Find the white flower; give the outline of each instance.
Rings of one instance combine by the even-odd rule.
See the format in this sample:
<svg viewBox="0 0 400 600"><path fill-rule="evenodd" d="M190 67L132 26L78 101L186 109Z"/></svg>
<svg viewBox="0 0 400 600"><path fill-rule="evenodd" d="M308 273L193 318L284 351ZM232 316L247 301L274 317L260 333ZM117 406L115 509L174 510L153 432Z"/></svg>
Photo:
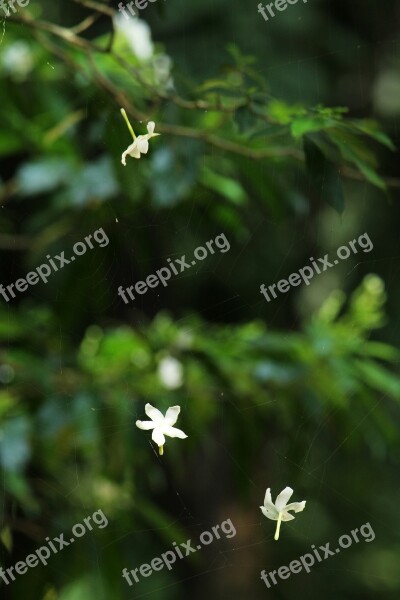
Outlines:
<svg viewBox="0 0 400 600"><path fill-rule="evenodd" d="M132 144L123 152L121 160L122 164L126 167L126 156L129 155L134 158L140 159L141 154L147 154L149 146L148 140L153 137L161 135L157 133L154 133L155 123L151 120L147 125L148 134L142 135L137 136L134 140Z"/></svg>
<svg viewBox="0 0 400 600"><path fill-rule="evenodd" d="M278 521L274 538L275 540L279 539L280 526L282 521L289 521L296 518L287 511L293 510L295 513L303 511L306 503L306 501L298 502L287 504L293 493L293 490L289 487L287 487L277 496L275 504L272 501L270 488L267 489L264 501L264 506L260 506L262 513L269 519Z"/></svg>
<svg viewBox="0 0 400 600"><path fill-rule="evenodd" d="M174 358L169 356L161 360L158 367L158 375L161 381L165 388L170 389L177 389L182 385L183 381L183 369L182 365L178 360Z"/></svg>
<svg viewBox="0 0 400 600"><path fill-rule="evenodd" d="M159 454L163 455L163 447L165 443L165 436L176 437L183 439L187 438L187 435L179 429L174 427L180 412L180 406L175 406L168 408L164 418L163 414L159 410L147 403L145 407L145 411L148 417L150 417L151 421L136 421L136 426L143 430L149 430L153 429L152 438L155 443L159 446Z"/></svg>
<svg viewBox="0 0 400 600"><path fill-rule="evenodd" d="M19 81L23 81L32 70L34 67L34 61L32 52L30 46L26 43L22 41L16 41L6 48L3 53L1 59L2 64L5 70L10 74L12 78Z"/></svg>
<svg viewBox="0 0 400 600"><path fill-rule="evenodd" d="M146 21L145 21L136 17L125 19L121 13L113 18L114 26L117 33L122 35L126 40L130 48L138 59L145 61L152 57L154 50L154 46L151 37L151 30Z"/></svg>

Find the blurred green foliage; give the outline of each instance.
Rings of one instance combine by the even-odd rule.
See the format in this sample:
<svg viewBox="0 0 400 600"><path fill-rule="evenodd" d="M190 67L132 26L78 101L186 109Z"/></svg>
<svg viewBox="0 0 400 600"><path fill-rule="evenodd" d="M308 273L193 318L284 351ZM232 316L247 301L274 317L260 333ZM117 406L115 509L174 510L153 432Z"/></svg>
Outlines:
<svg viewBox="0 0 400 600"><path fill-rule="evenodd" d="M5 117L0 138L1 180L1 281L5 286L102 226L111 240L109 246L92 251L8 304L0 300L0 461L2 481L0 564L8 567L101 507L109 520L107 528L90 532L80 541L1 589L13 599L28 595L39 600L82 600L88 597L129 598L150 594L155 598L262 598L266 594L258 572L275 568L369 520L377 535L373 544L355 546L308 575L297 576L267 592L274 598L291 599L303 595L351 599L396 598L400 587L396 558L400 544L396 481L399 465L400 393L397 300L398 212L391 178L398 133L388 114L382 115L381 79L389 67L381 67L368 88L376 98L376 113L351 93L340 93L370 66L371 55L385 63L384 45L360 51L363 66L354 63L354 50L371 29L383 37L378 20L351 29L353 15L343 3L329 15L319 6L302 7L302 23L286 14L265 32L265 23L240 2L156 3L145 12L151 26L119 22L112 38L110 20L104 16L83 32L71 28L91 12L74 4L65 13L54 4L32 2L27 13L33 23L6 21L0 48L0 99ZM210 257L189 274L125 307L117 294L118 285L131 285L164 265L168 256L179 257L222 231L230 241L230 253ZM258 289L303 266L310 256L321 256L367 230L375 244L373 254L355 256L312 282L267 305ZM237 537L216 543L170 570L155 573L131 590L121 576L122 567L134 568L229 517L238 529ZM178 403L182 408L179 422L189 439L168 441L161 462L147 434L134 427L147 402L163 410ZM284 529L279 545L273 542L274 527L258 511L267 486L276 494L288 484L307 502L307 510ZM120 156L131 140L118 110L124 105L138 135L151 118L162 135L151 143L148 155L121 167ZM298 59L274 70L291 49L282 42L290 38L296 57L307 40L310 57L291 81ZM162 372L165 361L180 373L174 385ZM314 90L313 68L322 91ZM341 54L332 60L332 44Z"/></svg>

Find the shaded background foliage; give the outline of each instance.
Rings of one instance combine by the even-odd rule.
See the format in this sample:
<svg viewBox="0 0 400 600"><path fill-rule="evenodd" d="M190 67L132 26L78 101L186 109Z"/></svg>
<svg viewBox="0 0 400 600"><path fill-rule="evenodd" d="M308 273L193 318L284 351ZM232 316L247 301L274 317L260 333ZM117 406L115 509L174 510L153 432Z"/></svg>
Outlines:
<svg viewBox="0 0 400 600"><path fill-rule="evenodd" d="M0 48L3 120L0 142L1 174L1 283L10 284L40 264L102 226L111 240L107 248L98 247L10 303L0 304L0 460L2 472L1 565L8 567L100 507L110 520L107 528L89 533L75 545L52 557L47 567L36 567L1 590L4 597L73 600L90 597L131 598L147 594L160 599L178 598L265 597L260 569L273 570L307 552L311 544L323 544L370 520L377 536L373 544L359 543L310 573L293 576L267 592L272 597L290 599L298 596L357 599L398 597L399 516L398 501L400 379L398 375L398 180L399 52L397 35L400 13L396 1L313 2L297 4L265 24L253 3L169 0L155 3L143 11L155 45L148 61L135 55L120 31L114 42L129 70L104 53L86 52L26 23L6 21ZM126 306L117 295L118 285L130 285L164 265L167 258L188 254L222 231L230 241L230 252L207 257L202 265ZM129 588L121 576L122 567L134 568L229 517L235 522L237 537L216 542L196 555ZM258 293L261 282L269 285L366 231L375 245L372 252L355 256L268 304ZM143 416L146 401L163 409L176 404L183 406L179 423L189 436L186 441L168 441L162 462L134 423ZM305 512L283 527L280 543L273 542L274 525L258 511L268 485L277 493L287 485L308 502ZM150 117L163 131L143 159L120 166L120 154L130 141L118 110L125 100L137 133ZM91 12L73 3L31 2L29 10L34 19L71 28ZM82 34L82 38L106 46L111 24L105 16ZM174 358L183 375L173 387L159 367ZM317 154L316 168L305 168L303 148L308 142ZM349 113L321 109L321 105L348 107ZM364 120L379 119L381 133ZM219 101L228 113L210 109ZM356 160L346 160L349 148L356 152Z"/></svg>

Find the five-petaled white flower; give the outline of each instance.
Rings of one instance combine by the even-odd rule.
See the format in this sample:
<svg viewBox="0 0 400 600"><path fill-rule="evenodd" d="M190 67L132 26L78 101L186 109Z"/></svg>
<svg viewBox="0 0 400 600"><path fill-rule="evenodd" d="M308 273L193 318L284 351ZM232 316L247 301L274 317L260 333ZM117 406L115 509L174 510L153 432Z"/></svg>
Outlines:
<svg viewBox="0 0 400 600"><path fill-rule="evenodd" d="M287 504L293 493L293 490L289 487L287 487L277 496L275 504L272 501L270 488L267 489L264 501L264 506L260 506L262 513L268 518L272 520L277 520L277 525L274 539L277 540L279 539L280 526L282 521L289 521L296 518L287 511L293 510L295 513L303 511L306 503L306 501L298 502Z"/></svg>
<svg viewBox="0 0 400 600"><path fill-rule="evenodd" d="M175 406L168 408L165 416L157 409L147 403L145 407L145 411L148 417L150 417L151 421L136 421L136 426L143 430L148 430L153 429L152 438L155 443L159 446L159 454L163 455L163 447L165 443L165 436L176 437L183 439L187 438L187 435L179 429L174 427L180 412L180 406Z"/></svg>
<svg viewBox="0 0 400 600"><path fill-rule="evenodd" d="M131 125L124 109L121 108L121 113L123 116L134 141L123 153L122 156L121 161L124 166L126 166L126 156L128 155L134 158L140 159L141 154L147 154L149 146L148 140L161 134L155 133L154 134L155 124L153 121L148 122L147 127L148 134L136 136Z"/></svg>

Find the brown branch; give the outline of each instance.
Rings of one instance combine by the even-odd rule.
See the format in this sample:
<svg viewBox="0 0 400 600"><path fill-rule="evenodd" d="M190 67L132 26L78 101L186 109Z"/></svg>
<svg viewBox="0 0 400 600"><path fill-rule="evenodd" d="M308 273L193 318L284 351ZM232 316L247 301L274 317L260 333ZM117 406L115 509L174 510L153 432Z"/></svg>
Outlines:
<svg viewBox="0 0 400 600"><path fill-rule="evenodd" d="M85 52L91 65L94 78L97 83L119 106L123 106L132 117L139 121L146 121L148 116L133 105L126 95L98 71L90 52L108 53L112 44L112 39L107 48L102 48L77 35L82 23L71 30L48 22L24 17L19 15L8 17L12 21L24 24L34 29L49 33ZM263 149L251 148L245 145L216 136L213 132L199 130L178 125L164 124L159 124L157 129L161 133L200 140L216 148L255 160L287 157L295 160L304 162L304 153L295 148L281 147ZM258 113L251 105L248 99L242 100L231 107L223 107L220 103L216 105L202 100L190 101L175 94L171 95L156 89L145 81L138 69L134 69L119 56L114 54L113 58L129 72L133 72L140 82L155 98L171 102L184 109L191 109L215 111L225 113L233 113L241 107L248 106L257 117L271 122L268 116ZM112 17L116 11L106 5L90 0L73 0L78 4ZM342 174L351 179L362 181L366 179L361 174L347 166L342 166ZM52 49L65 63L82 72L82 68L69 58L60 50L53 45ZM400 188L400 179L394 178L383 178L387 185L393 188Z"/></svg>
<svg viewBox="0 0 400 600"><path fill-rule="evenodd" d="M77 25L73 27L71 27L71 31L72 31L76 34L80 34L88 29L99 19L101 15L99 13L95 13L91 15L90 15L83 20L82 22Z"/></svg>
<svg viewBox="0 0 400 600"><path fill-rule="evenodd" d="M302 160L303 154L294 148L253 149L235 142L221 138L210 132L198 130L177 125L159 124L156 130L161 133L201 140L217 148L240 155L253 159L284 157L291 157L297 160ZM88 54L88 59L93 71L93 75L99 86L111 96L115 100L117 100L119 105L125 108L132 118L138 121L147 121L147 115L136 108L132 104L123 92L118 89L112 82L104 77L98 70L95 64L92 56Z"/></svg>
<svg viewBox="0 0 400 600"><path fill-rule="evenodd" d="M102 48L78 36L70 29L65 28L58 25L37 19L28 18L19 14L18 16L12 15L8 18L9 21L25 25L30 28L48 32L56 36L66 42L82 50L90 50L102 53L108 52L106 48Z"/></svg>

